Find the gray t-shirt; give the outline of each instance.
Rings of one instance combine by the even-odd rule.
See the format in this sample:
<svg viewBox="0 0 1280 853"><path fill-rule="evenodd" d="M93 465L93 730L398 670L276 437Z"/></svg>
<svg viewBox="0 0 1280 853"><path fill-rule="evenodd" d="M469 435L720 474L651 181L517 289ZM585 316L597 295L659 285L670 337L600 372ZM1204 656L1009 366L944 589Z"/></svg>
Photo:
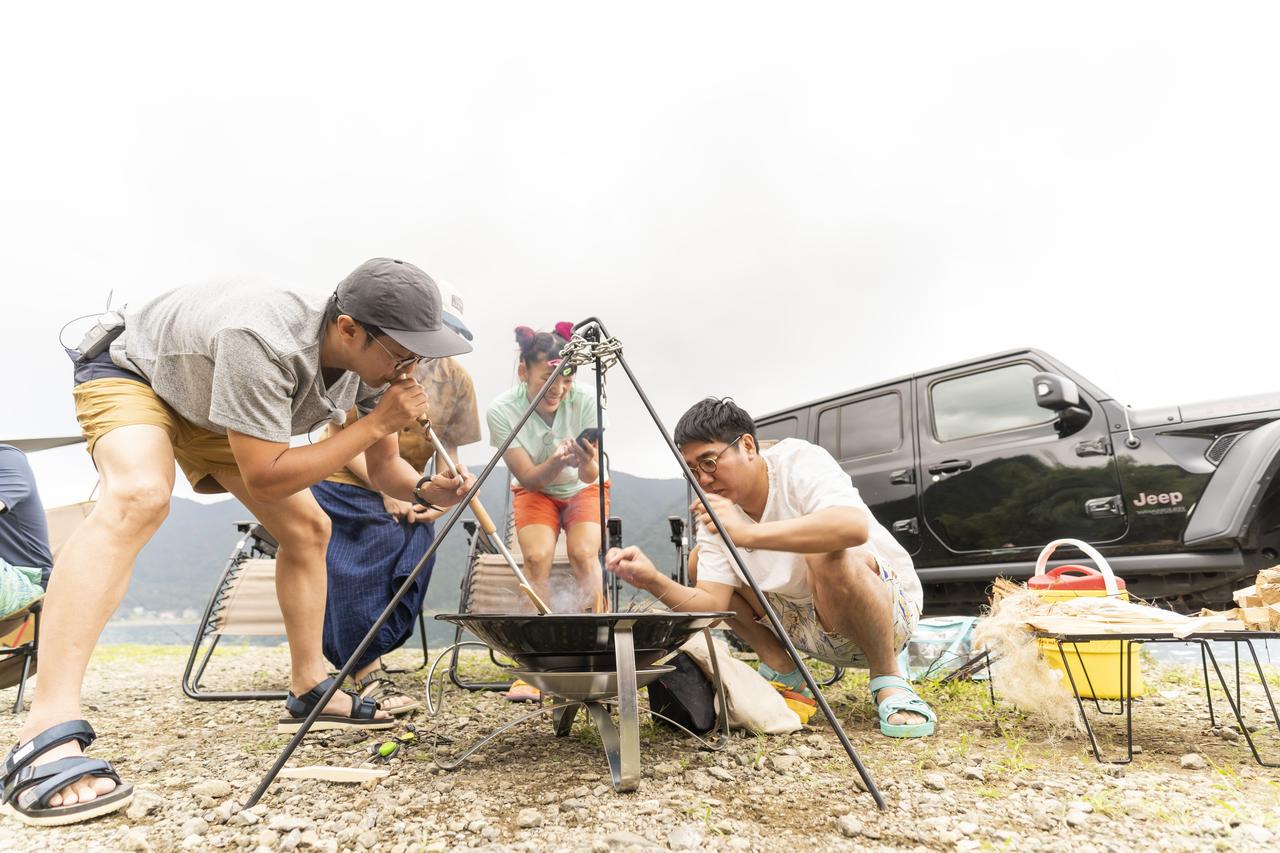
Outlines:
<svg viewBox="0 0 1280 853"><path fill-rule="evenodd" d="M328 420L338 420L354 403L364 414L372 410L383 389L365 385L355 373L345 372L330 386L324 387L319 360L325 297L310 297L248 278L182 287L168 292L137 309L126 311L126 331L111 345L111 359L117 366L143 375L158 395L183 418L200 427L225 435L229 429L268 441L285 443L293 436L306 434Z"/></svg>

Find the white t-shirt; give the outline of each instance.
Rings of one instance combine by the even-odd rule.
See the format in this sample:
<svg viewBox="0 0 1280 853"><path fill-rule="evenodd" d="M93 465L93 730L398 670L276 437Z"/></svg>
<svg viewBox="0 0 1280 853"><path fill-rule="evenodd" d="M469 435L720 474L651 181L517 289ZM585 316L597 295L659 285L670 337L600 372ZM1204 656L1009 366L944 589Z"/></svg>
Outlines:
<svg viewBox="0 0 1280 853"><path fill-rule="evenodd" d="M861 499L849 476L826 450L802 440L788 438L761 452L768 470L769 490L761 522L790 520L832 507L852 507L864 510L868 518L868 542L856 548L869 550L881 565L895 574L909 599L922 608L922 589L910 557L893 536L874 517ZM745 548L739 546L738 550L762 591L798 601L810 600L805 554ZM700 527L696 541L700 546L697 571L698 579L738 587L747 585L718 533Z"/></svg>

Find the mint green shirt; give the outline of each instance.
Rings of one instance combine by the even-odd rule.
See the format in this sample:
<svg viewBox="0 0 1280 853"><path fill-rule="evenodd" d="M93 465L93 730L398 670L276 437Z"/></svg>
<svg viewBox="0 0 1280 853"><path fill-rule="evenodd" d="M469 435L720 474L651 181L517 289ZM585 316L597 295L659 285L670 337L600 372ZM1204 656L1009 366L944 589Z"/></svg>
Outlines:
<svg viewBox="0 0 1280 853"><path fill-rule="evenodd" d="M512 446L518 446L527 452L535 466L546 462L563 439L577 437L584 429L597 426L596 401L594 396L581 390L575 385L567 393L555 413L554 421L549 426L536 410L524 425ZM486 416L492 446L499 447L511 433L513 428L530 404L528 385L522 382L495 400L487 409ZM578 478L578 469L565 467L556 479L540 490L546 494L559 500L568 500L588 485ZM607 467L604 478L608 479Z"/></svg>

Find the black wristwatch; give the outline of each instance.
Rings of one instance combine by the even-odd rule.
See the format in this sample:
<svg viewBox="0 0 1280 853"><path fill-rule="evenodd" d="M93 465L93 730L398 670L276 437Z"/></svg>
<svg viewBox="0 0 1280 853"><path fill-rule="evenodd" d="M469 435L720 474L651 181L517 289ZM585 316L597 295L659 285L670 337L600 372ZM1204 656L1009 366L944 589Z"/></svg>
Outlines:
<svg viewBox="0 0 1280 853"><path fill-rule="evenodd" d="M413 492L414 497L417 504L426 507L427 509L444 512L445 508L433 504L421 497L420 490L423 486L430 484L431 476L423 476L414 487Z"/></svg>

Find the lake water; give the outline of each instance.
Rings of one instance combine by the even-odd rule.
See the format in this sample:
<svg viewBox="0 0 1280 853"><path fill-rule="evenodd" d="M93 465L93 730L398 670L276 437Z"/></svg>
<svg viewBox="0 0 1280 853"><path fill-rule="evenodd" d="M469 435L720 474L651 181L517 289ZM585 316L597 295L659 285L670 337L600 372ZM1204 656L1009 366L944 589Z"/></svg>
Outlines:
<svg viewBox="0 0 1280 853"><path fill-rule="evenodd" d="M102 644L190 645L195 633L196 623L162 623L117 621L109 623L102 637ZM1191 643L1151 643L1144 646L1158 662L1199 664L1201 660L1199 645ZM429 647L433 649L443 648L452 642L454 634L452 626L427 619ZM1272 640L1264 642L1257 641L1254 646L1261 661L1265 664L1280 666L1280 641ZM284 637L230 637L226 642L259 646L274 646L284 643ZM1234 652L1231 643L1213 643L1213 651L1220 665L1232 664ZM1241 648L1242 662L1249 663L1247 649ZM417 631L406 647L417 647Z"/></svg>

